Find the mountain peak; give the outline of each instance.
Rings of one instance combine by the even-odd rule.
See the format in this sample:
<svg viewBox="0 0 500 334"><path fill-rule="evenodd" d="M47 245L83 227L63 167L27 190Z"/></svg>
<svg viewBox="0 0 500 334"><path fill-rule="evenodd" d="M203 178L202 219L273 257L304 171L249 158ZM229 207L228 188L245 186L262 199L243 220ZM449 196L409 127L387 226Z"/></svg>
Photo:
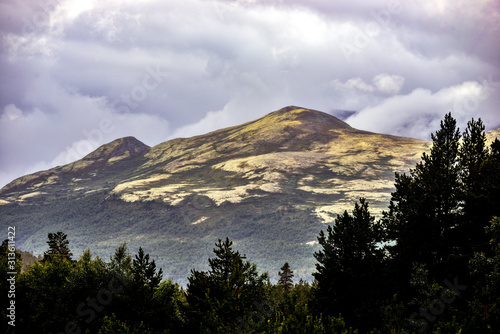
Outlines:
<svg viewBox="0 0 500 334"><path fill-rule="evenodd" d="M120 138L99 147L94 151L85 156L81 159L62 167L62 171L82 172L111 165L118 161L126 158L138 156L151 148L134 137L130 136L127 137Z"/></svg>
<svg viewBox="0 0 500 334"><path fill-rule="evenodd" d="M85 172L90 173L111 165L120 160L130 157L135 157L147 151L150 147L133 137L130 136L117 139L101 146L81 159L65 165L23 176L14 180L1 189L3 191L11 191L17 189L27 188L32 190L45 185L51 185L57 183L63 174L70 174L73 176L80 175Z"/></svg>
<svg viewBox="0 0 500 334"><path fill-rule="evenodd" d="M351 129L351 126L332 115L319 111L311 109L304 108L296 106L288 106L283 108L264 116L264 118L269 117L275 117L277 116L284 121L299 121L302 123L312 123L323 124L327 125L331 128L336 129Z"/></svg>
<svg viewBox="0 0 500 334"><path fill-rule="evenodd" d="M117 160L123 158L140 154L149 149L150 147L135 138L136 137L129 136L127 137L120 138L108 143L103 145L98 148L83 158L87 160L102 159L108 160L111 159Z"/></svg>
<svg viewBox="0 0 500 334"><path fill-rule="evenodd" d="M317 232L359 197L366 197L375 213L387 207L394 182L394 172L402 173L415 163L430 144L424 141L379 134L355 129L331 115L311 109L290 106L270 113L253 121L189 138L178 138L161 143L151 148L132 137L121 138L102 146L78 161L19 178L0 190L0 221L18 226L24 233L18 244L26 250L42 253L46 245L43 241L47 230L57 231L61 226L73 236L77 253L90 246L103 256L108 256L112 247L126 241L133 247L163 248L166 254L184 254L181 260L172 262L160 256L158 266L181 274L187 263L194 267L202 266L198 260L213 240L222 235L237 235L242 245L250 245L243 250L249 255L256 244L274 250L276 236L289 246L283 251L300 266L300 272L312 272L315 263L309 263ZM273 260L263 269L270 272L282 265ZM256 252L252 257L259 261L266 261L265 252ZM186 279L178 275L174 279Z"/></svg>

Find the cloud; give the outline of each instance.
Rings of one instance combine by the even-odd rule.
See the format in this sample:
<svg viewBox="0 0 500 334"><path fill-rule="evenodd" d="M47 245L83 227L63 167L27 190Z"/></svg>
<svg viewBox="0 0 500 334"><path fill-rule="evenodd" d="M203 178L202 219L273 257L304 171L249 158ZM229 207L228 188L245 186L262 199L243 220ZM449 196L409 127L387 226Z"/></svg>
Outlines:
<svg viewBox="0 0 500 334"><path fill-rule="evenodd" d="M348 123L358 128L409 137L430 139L430 134L439 128L439 122L447 112L451 112L463 129L466 122L477 115L481 105L488 105L489 100L493 93L492 87L488 87L486 82L469 81L458 85L443 88L436 92L419 88L406 95L399 95L388 98L373 106L365 108L347 119Z"/></svg>
<svg viewBox="0 0 500 334"><path fill-rule="evenodd" d="M391 95L397 94L402 88L404 84L404 79L402 76L396 75L382 74L378 74L380 75L375 76L373 80L374 85L379 92Z"/></svg>
<svg viewBox="0 0 500 334"><path fill-rule="evenodd" d="M42 107L24 110L13 104L5 105L0 121L0 150L2 170L6 178L12 175L21 175L37 171L41 168L45 169L77 160L104 144L118 138L131 135L136 137L150 145L160 142L168 136L170 130L168 121L157 115L144 113L118 113L105 98L85 96L76 91L69 91L48 80L43 80L36 82L30 87L30 92L26 97L27 101L36 100ZM5 183L11 180L3 179Z"/></svg>
<svg viewBox="0 0 500 334"><path fill-rule="evenodd" d="M336 90L351 91L356 91L367 92L369 93L374 92L375 88L371 85L364 82L362 78L357 77L357 78L350 79L348 80L344 83L340 82L338 79L333 80L331 84Z"/></svg>
<svg viewBox="0 0 500 334"><path fill-rule="evenodd" d="M44 0L6 0L0 3L0 69L0 173L21 176L29 166L49 167L63 162L68 153L86 145L84 132L99 128L100 120L109 119L115 127L113 131L102 136L102 142L114 140L120 136L133 135L150 145L178 136L189 136L248 121L287 105L298 105L325 111L342 110L358 110L349 119L355 126L375 131L428 138L429 130L445 112L456 109L461 122L468 117L482 117L490 128L500 126L498 86L494 84L500 80L498 37L500 30L498 1L449 0L420 2L379 0L368 2L360 0L345 2L317 0L306 1L230 1L216 0L154 1L112 0L108 1ZM388 114L395 118L382 121L380 117ZM347 44L352 52L345 54Z"/></svg>
<svg viewBox="0 0 500 334"><path fill-rule="evenodd" d="M13 121L18 118L22 116L22 111L13 104L8 104L10 105L5 106L2 118L3 119L7 121Z"/></svg>
<svg viewBox="0 0 500 334"><path fill-rule="evenodd" d="M341 91L347 92L362 93L380 93L390 95L396 94L400 91L404 84L404 77L397 75L391 75L384 73L375 76L372 80L372 84L367 83L362 79L358 77L350 79L343 83L336 79L331 82L331 86L335 89Z"/></svg>

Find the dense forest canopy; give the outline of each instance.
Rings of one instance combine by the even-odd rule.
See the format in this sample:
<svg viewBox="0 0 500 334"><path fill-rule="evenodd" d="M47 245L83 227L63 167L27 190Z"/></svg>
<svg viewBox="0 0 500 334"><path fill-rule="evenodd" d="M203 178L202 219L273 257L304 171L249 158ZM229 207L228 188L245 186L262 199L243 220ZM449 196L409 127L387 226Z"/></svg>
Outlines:
<svg viewBox="0 0 500 334"><path fill-rule="evenodd" d="M128 253L126 244L122 244L108 262L93 255L90 249L74 260L65 232L49 233L44 257L23 269L20 253L11 251L8 240L3 241L0 251L0 293L6 297L11 290L11 272L15 270L15 317L9 310L9 300L5 299L1 309L2 332L11 333L348 333L499 333L500 327L500 142L497 138L488 148L482 121L472 119L463 133L457 128L455 119L448 113L432 137L433 145L429 154L423 154L421 161L407 173L395 175L395 188L388 208L379 220L370 213L369 203L362 197L353 207L337 217L334 224L317 235L321 250L315 253L316 267L314 282L294 281L294 268L284 259L277 284L271 284L267 273L259 272L258 267L237 250L227 237L216 243L206 271L191 270L186 288L164 277L162 271L141 247L135 256ZM7 267L14 255L16 268Z"/></svg>

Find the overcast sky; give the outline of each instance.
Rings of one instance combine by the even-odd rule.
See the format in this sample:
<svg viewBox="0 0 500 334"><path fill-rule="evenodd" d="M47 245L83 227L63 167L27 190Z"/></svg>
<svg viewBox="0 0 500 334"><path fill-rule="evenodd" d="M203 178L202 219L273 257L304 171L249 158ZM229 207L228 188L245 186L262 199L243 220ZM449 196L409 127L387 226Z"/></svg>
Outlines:
<svg viewBox="0 0 500 334"><path fill-rule="evenodd" d="M120 137L132 135L151 146L172 138L191 136L251 120L288 105L296 105L319 110L340 116L354 127L372 131L428 139L445 113L451 111L462 129L468 119L481 117L489 130L500 127L500 2L491 0L421 0L417 1L377 0L373 1L293 0L260 1L256 0L97 1L85 0L0 0L0 187L19 176L76 160L101 145ZM336 110L356 111L351 113Z"/></svg>

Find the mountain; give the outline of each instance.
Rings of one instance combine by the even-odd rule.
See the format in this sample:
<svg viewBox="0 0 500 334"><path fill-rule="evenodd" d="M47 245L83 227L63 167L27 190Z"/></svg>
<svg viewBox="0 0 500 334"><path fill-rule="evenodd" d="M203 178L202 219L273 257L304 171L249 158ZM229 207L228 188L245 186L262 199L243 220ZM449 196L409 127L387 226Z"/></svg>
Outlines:
<svg viewBox="0 0 500 334"><path fill-rule="evenodd" d="M497 138L500 138L500 128L496 129L489 131L485 133L487 143L491 143L490 144Z"/></svg>
<svg viewBox="0 0 500 334"><path fill-rule="evenodd" d="M45 194L42 190L33 192L29 190L45 189L50 185L61 185L68 181L68 177L72 176L72 182L82 181L78 177L82 175L90 175L99 170L106 169L117 162L125 158L136 157L149 150L148 146L133 137L121 138L101 147L79 160L64 166L54 168L49 170L27 175L19 178L6 185L0 192L0 194L7 193L18 194L18 197L10 197L8 201L21 202L30 197Z"/></svg>
<svg viewBox="0 0 500 334"><path fill-rule="evenodd" d="M336 215L352 208L355 201L361 196L368 198L373 213L380 214L387 206L393 186L395 172L407 172L430 147L430 142L358 130L335 117L319 111L290 106L244 124L189 138L179 138L149 147L133 137L121 138L103 146L78 161L16 179L0 190L0 220L3 227L16 225L18 231L17 244L20 249L41 253L46 249L47 233L59 231L67 232L73 254L79 254L89 246L98 255L108 258L120 243L126 242L133 254L141 245L164 270L166 276L184 284L191 268L206 269L206 263L218 238L229 237L240 251L274 278L284 262L289 262L296 279L309 279L314 269L313 253L318 249L316 238L320 230L331 224Z"/></svg>

